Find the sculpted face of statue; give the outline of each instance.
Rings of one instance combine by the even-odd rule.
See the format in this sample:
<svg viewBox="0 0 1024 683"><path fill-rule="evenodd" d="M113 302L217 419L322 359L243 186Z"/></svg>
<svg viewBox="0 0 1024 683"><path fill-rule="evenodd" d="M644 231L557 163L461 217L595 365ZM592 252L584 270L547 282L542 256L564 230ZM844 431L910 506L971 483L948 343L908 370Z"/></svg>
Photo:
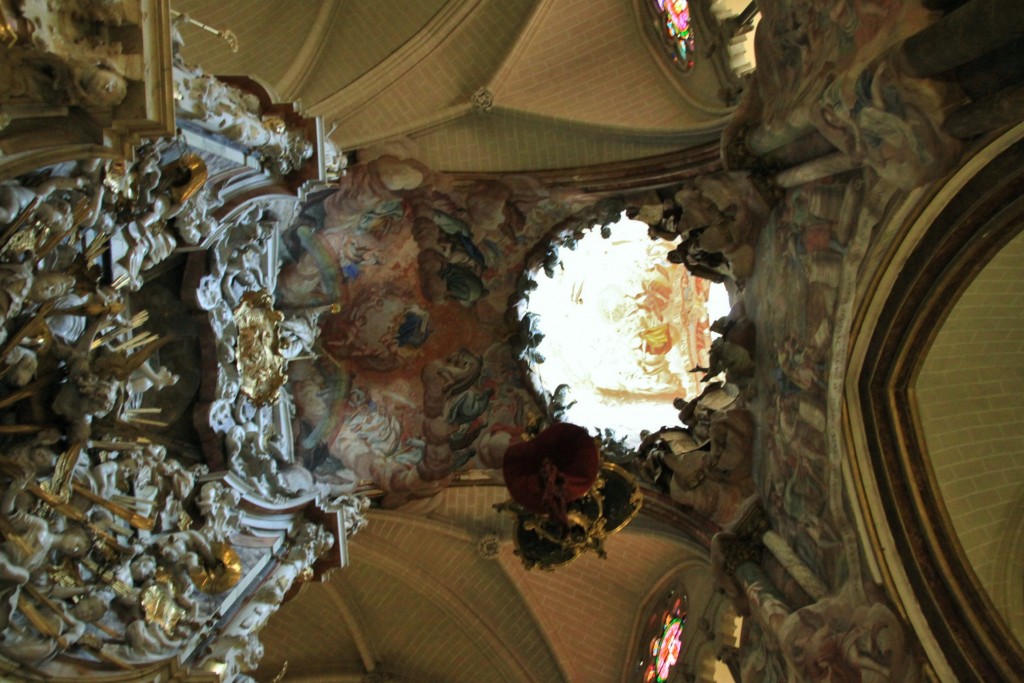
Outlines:
<svg viewBox="0 0 1024 683"><path fill-rule="evenodd" d="M37 275L33 282L30 294L30 298L34 301L39 302L44 302L62 296L71 290L75 284L75 280L74 276L64 273L48 272Z"/></svg>
<svg viewBox="0 0 1024 683"><path fill-rule="evenodd" d="M100 107L111 107L121 103L127 95L127 82L120 74L103 64L91 64L78 69L75 78L75 84L81 98L88 104Z"/></svg>
<svg viewBox="0 0 1024 683"><path fill-rule="evenodd" d="M57 456L51 449L45 446L35 446L29 450L28 457L31 464L37 472L44 473L51 472L56 462Z"/></svg>
<svg viewBox="0 0 1024 683"><path fill-rule="evenodd" d="M151 555L143 554L133 560L130 567L133 580L137 583L141 583L155 574L157 566L156 560Z"/></svg>
<svg viewBox="0 0 1024 683"><path fill-rule="evenodd" d="M107 607L99 597L91 595L82 598L71 610L73 616L82 622L93 623L99 621L107 611Z"/></svg>
<svg viewBox="0 0 1024 683"><path fill-rule="evenodd" d="M54 541L54 548L63 554L72 557L80 557L84 555L91 545L89 537L80 527L72 527Z"/></svg>

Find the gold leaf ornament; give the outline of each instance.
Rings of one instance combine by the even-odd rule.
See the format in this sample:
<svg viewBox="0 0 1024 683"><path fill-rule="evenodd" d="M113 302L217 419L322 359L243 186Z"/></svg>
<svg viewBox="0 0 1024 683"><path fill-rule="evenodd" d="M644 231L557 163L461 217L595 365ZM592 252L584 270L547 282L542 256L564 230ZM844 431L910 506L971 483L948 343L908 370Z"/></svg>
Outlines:
<svg viewBox="0 0 1024 683"><path fill-rule="evenodd" d="M184 609L176 603L174 589L170 582L162 582L158 581L148 586L143 592L141 602L146 622L158 624L169 636L173 636L178 623L186 614Z"/></svg>
<svg viewBox="0 0 1024 683"><path fill-rule="evenodd" d="M273 297L266 289L258 292L246 292L233 314L238 332L236 356L236 364L241 380L241 390L257 407L277 401L279 390L286 378L287 361L280 352L279 326L284 314L273 309Z"/></svg>
<svg viewBox="0 0 1024 683"><path fill-rule="evenodd" d="M241 580L242 567L240 557L230 544L223 542L213 542L210 547L218 563L213 568L197 567L192 568L189 573L191 578L197 589L208 594L217 594L222 593L234 587Z"/></svg>

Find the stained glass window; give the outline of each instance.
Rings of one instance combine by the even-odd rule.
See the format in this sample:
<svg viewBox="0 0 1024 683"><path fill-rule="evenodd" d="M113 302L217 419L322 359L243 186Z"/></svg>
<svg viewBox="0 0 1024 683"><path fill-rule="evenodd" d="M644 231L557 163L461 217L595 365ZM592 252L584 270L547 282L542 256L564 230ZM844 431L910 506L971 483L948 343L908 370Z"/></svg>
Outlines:
<svg viewBox="0 0 1024 683"><path fill-rule="evenodd" d="M662 25L668 39L673 44L675 61L686 70L692 69L694 65L695 49L693 30L690 9L687 0L653 0Z"/></svg>
<svg viewBox="0 0 1024 683"><path fill-rule="evenodd" d="M661 630L651 640L649 644L649 658L642 679L643 683L665 683L679 657L682 645L682 636L686 621L686 612L685 597L680 596L675 598L673 604L662 613L660 622Z"/></svg>
<svg viewBox="0 0 1024 683"><path fill-rule="evenodd" d="M640 683L665 683L673 677L673 671L682 656L683 644L683 634L686 628L686 610L687 604L686 591L682 583L678 583L674 589L663 594L651 605L643 627L634 646L638 655L636 667L636 680Z"/></svg>

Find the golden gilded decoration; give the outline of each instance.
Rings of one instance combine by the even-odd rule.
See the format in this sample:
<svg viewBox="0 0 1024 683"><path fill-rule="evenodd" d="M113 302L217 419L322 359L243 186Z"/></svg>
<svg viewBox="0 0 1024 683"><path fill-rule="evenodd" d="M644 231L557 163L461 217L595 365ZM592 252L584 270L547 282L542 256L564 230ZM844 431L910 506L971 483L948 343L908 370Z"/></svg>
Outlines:
<svg viewBox="0 0 1024 683"><path fill-rule="evenodd" d="M215 542L210 545L213 553L217 560L217 566L212 569L201 567L196 567L189 571L190 577L197 588L201 591L208 594L219 594L232 588L240 581L242 572L241 560L236 551L227 542Z"/></svg>
<svg viewBox="0 0 1024 683"><path fill-rule="evenodd" d="M191 152L185 152L175 161L161 168L162 177L171 180L169 190L177 204L182 204L197 193L206 182L208 175L206 164L200 156Z"/></svg>
<svg viewBox="0 0 1024 683"><path fill-rule="evenodd" d="M112 501L107 500L94 493L86 487L73 482L72 490L77 494L110 512L114 515L126 521L134 527L146 531L154 530L156 520L139 514Z"/></svg>
<svg viewBox="0 0 1024 683"><path fill-rule="evenodd" d="M127 597L131 595L132 589L128 584L118 579L115 574L113 569L100 567L97 563L87 557L78 560L84 566L104 583L108 585L120 597Z"/></svg>
<svg viewBox="0 0 1024 683"><path fill-rule="evenodd" d="M13 46L17 43L19 36L17 21L17 14L9 0L2 0L0 3L0 42L4 43L8 48Z"/></svg>
<svg viewBox="0 0 1024 683"><path fill-rule="evenodd" d="M7 252L9 243L11 239L25 224L33 214L39 203L39 198L35 197L25 206L12 223L9 224L0 236L0 249L3 249L0 253Z"/></svg>
<svg viewBox="0 0 1024 683"><path fill-rule="evenodd" d="M51 226L43 221L37 220L29 225L17 231L4 246L3 253L9 257L13 255L29 253L34 255L47 240L50 236Z"/></svg>
<svg viewBox="0 0 1024 683"><path fill-rule="evenodd" d="M54 584L67 588L70 587L78 587L83 585L83 581L76 563L66 557L60 565L51 565L48 572L51 580Z"/></svg>
<svg viewBox="0 0 1024 683"><path fill-rule="evenodd" d="M229 48L233 53L237 53L239 49L239 43L236 35L229 29L218 30L210 25L195 19L188 15L171 9L170 14L171 18L175 20L189 23L195 26L220 37L226 42Z"/></svg>
<svg viewBox="0 0 1024 683"><path fill-rule="evenodd" d="M289 667L289 662L290 661L286 660L283 665L279 673L272 679L271 683L281 683L285 677L288 671Z"/></svg>
<svg viewBox="0 0 1024 683"><path fill-rule="evenodd" d="M130 171L130 163L125 159L122 158L118 159L110 160L105 163L105 170L102 181L105 188L112 193L121 197L128 199L134 199L134 189L132 185L132 177Z"/></svg>
<svg viewBox="0 0 1024 683"><path fill-rule="evenodd" d="M52 333L49 327L44 325L35 330L24 338L20 345L31 349L40 354L45 353L50 347L53 341Z"/></svg>
<svg viewBox="0 0 1024 683"><path fill-rule="evenodd" d="M53 475L49 481L43 483L44 489L49 491L63 503L67 503L71 498L73 474L79 460L81 451L81 443L73 443L59 457L55 466Z"/></svg>
<svg viewBox="0 0 1024 683"><path fill-rule="evenodd" d="M169 636L174 634L177 624L186 614L185 610L176 603L174 587L168 582L157 581L146 588L142 593L141 602L146 622L158 624Z"/></svg>
<svg viewBox="0 0 1024 683"><path fill-rule="evenodd" d="M4 514L0 513L0 531L6 540L16 545L21 552L26 556L32 556L36 551L34 545L28 542L23 535L18 533L16 529L10 521Z"/></svg>
<svg viewBox="0 0 1024 683"><path fill-rule="evenodd" d="M621 530L639 514L643 501L643 495L634 477L624 469L610 462L604 462L594 486L583 497L569 504L567 515L570 524L566 527L546 515L530 513L507 506L516 516L513 533L516 555L520 557L527 569L539 568L549 570L568 564L586 551L594 551L602 558L606 557L604 543L608 536Z"/></svg>
<svg viewBox="0 0 1024 683"><path fill-rule="evenodd" d="M284 314L273 309L273 298L266 289L259 292L246 292L233 314L238 332L236 355L236 364L241 380L241 390L255 405L260 406L275 402L279 395L280 388L285 382L287 361L279 350L279 326Z"/></svg>
<svg viewBox="0 0 1024 683"><path fill-rule="evenodd" d="M543 429L546 419L545 417L538 413L530 411L527 416L526 422L523 431L520 436L521 441L528 441L534 438Z"/></svg>
<svg viewBox="0 0 1024 683"><path fill-rule="evenodd" d="M602 472L595 485L600 489L602 495L606 534L613 534L625 527L639 514L643 503L643 494L633 475L619 465L606 461L602 466Z"/></svg>
<svg viewBox="0 0 1024 683"><path fill-rule="evenodd" d="M94 547L102 553L104 549L115 557L132 553L130 549L118 543L116 536L90 521L89 517L80 509L69 503L61 501L58 497L42 486L30 481L24 488L31 493L54 512L58 513L83 525L94 538Z"/></svg>
<svg viewBox="0 0 1024 683"><path fill-rule="evenodd" d="M287 127L285 121L278 116L264 116L262 122L265 128L270 131L277 134L281 134L285 132Z"/></svg>

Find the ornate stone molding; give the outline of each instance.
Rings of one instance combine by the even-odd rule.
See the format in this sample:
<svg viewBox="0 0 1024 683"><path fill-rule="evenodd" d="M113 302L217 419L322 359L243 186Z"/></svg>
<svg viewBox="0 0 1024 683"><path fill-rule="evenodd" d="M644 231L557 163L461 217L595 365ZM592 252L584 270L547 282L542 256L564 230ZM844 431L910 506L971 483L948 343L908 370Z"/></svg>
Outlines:
<svg viewBox="0 0 1024 683"><path fill-rule="evenodd" d="M310 501L318 492L308 471L294 461L290 439L291 402L282 389L280 403L254 401L243 392L248 380L241 372L260 370L240 361L239 354L247 352L239 343L240 326L236 313L246 297L275 290L277 270L277 237L280 218L272 209L276 200L250 202L223 223L222 238L205 253L192 254L192 273L199 273L192 303L203 312L207 328L202 340L205 385L200 394L207 399L197 406L197 424L205 435L204 443L212 462L222 464L251 496L276 506L300 499ZM300 311L287 315L281 314L282 322L273 324L277 345L276 352L285 366L289 358L311 350L319 330L316 324L316 311Z"/></svg>
<svg viewBox="0 0 1024 683"><path fill-rule="evenodd" d="M474 110L480 113L486 113L492 110L494 106L494 93L485 87L480 87L474 94L471 100Z"/></svg>
<svg viewBox="0 0 1024 683"><path fill-rule="evenodd" d="M0 177L12 177L46 164L98 156L131 158L134 147L146 138L169 136L174 131L169 10L167 0L120 0L111 3L67 2L57 7L39 0L25 0L16 7L4 2L2 18L8 43L0 52L4 72L8 74L0 88Z"/></svg>
<svg viewBox="0 0 1024 683"><path fill-rule="evenodd" d="M483 559L491 560L495 559L499 556L501 543L501 537L495 533L487 533L478 538L476 542L475 547L478 556Z"/></svg>
<svg viewBox="0 0 1024 683"><path fill-rule="evenodd" d="M280 116L263 113L259 97L226 83L194 66L178 61L174 67L174 81L177 116L207 132L223 136L234 143L253 150L260 158L266 170L282 175L287 175L299 170L314 154L314 144L303 131L291 126Z"/></svg>
<svg viewBox="0 0 1024 683"><path fill-rule="evenodd" d="M208 653L202 656L199 666L208 671L216 671L222 681L233 681L238 675L256 668L263 654L263 647L259 640L259 632L263 629L271 615L279 608L285 596L297 581L303 581L312 575L313 564L332 547L335 538L318 524L300 523L289 535L290 545L279 563L249 600L216 635Z"/></svg>

